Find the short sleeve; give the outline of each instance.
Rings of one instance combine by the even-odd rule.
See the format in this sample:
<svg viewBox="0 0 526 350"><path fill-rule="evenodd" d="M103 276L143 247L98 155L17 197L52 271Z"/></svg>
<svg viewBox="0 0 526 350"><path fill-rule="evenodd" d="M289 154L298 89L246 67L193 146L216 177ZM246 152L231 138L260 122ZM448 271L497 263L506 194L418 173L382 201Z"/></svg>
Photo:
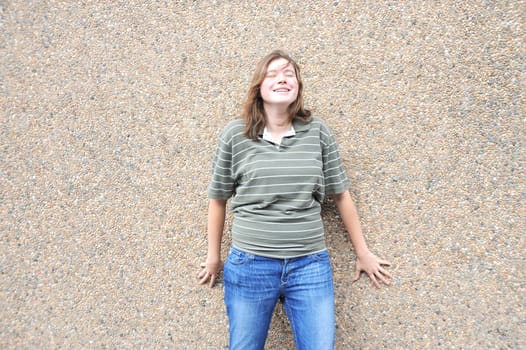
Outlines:
<svg viewBox="0 0 526 350"><path fill-rule="evenodd" d="M331 195L338 194L343 192L349 188L349 183L342 160L339 153L338 146L331 131L326 125L322 124L320 130L320 139L322 150L323 169L325 186L325 195Z"/></svg>
<svg viewBox="0 0 526 350"><path fill-rule="evenodd" d="M231 197L234 191L234 185L235 181L233 176L232 161L232 137L226 129L219 138L219 140L215 155L212 164L212 171L211 180L208 189L208 197L211 199L227 199Z"/></svg>

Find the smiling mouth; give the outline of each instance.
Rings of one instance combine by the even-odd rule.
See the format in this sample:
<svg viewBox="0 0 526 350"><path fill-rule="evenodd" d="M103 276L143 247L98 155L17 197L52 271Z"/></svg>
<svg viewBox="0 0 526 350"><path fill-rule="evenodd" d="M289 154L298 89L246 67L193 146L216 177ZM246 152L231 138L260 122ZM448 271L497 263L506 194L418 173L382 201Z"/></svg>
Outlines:
<svg viewBox="0 0 526 350"><path fill-rule="evenodd" d="M288 92L291 90L289 89L279 88L281 89L272 90L275 92Z"/></svg>

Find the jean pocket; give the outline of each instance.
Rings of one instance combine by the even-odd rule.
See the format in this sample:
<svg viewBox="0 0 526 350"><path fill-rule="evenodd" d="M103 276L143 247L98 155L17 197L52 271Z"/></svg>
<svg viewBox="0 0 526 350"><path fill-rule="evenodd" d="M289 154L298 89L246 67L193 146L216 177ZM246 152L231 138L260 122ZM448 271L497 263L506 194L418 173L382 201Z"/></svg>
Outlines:
<svg viewBox="0 0 526 350"><path fill-rule="evenodd" d="M230 252L227 258L227 262L233 265L240 265L246 263L250 254L247 253L234 248L231 248Z"/></svg>

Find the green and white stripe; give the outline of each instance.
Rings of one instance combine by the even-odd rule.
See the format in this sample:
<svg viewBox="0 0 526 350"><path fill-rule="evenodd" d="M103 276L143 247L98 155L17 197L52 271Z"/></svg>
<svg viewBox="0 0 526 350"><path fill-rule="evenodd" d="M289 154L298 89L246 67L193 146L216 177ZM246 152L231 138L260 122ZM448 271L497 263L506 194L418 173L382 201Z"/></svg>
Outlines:
<svg viewBox="0 0 526 350"><path fill-rule="evenodd" d="M236 120L228 124L221 135L213 164L212 180L208 189L209 198L226 199L232 197L230 205L234 215L232 231L233 245L237 248L258 255L281 258L292 258L326 250L323 226L321 218L321 203L326 195L341 193L348 188L348 181L333 135L320 118L314 118L308 125L296 120L292 123L296 134L282 139L280 146L260 138L256 142L243 136L244 121Z"/></svg>

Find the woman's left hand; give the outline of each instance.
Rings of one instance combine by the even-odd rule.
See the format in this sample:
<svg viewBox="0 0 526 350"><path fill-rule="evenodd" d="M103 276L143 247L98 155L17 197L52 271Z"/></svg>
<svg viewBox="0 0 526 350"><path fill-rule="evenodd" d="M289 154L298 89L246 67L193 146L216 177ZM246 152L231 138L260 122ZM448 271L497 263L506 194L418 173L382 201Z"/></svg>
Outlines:
<svg viewBox="0 0 526 350"><path fill-rule="evenodd" d="M391 274L383 267L392 265L389 261L381 259L377 257L371 252L368 252L365 254L357 257L354 281L359 280L361 271L366 272L376 287L380 289L380 281L385 284L389 285L392 278Z"/></svg>

